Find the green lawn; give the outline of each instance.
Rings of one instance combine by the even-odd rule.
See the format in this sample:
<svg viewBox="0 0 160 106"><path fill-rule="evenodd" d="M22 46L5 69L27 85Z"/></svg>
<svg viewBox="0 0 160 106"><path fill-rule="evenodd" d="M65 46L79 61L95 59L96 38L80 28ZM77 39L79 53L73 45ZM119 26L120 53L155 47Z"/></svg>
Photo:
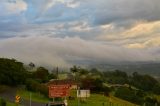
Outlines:
<svg viewBox="0 0 160 106"><path fill-rule="evenodd" d="M7 102L7 106L17 106L15 103Z"/></svg>
<svg viewBox="0 0 160 106"><path fill-rule="evenodd" d="M7 105L5 106L16 106L18 105L15 103L7 102ZM18 104L20 105L17 106L23 106L23 105Z"/></svg>
<svg viewBox="0 0 160 106"><path fill-rule="evenodd" d="M104 104L104 106L138 106L136 105L131 103L117 98L115 97L110 96L112 97L106 97L102 95L98 94L92 94L91 97L90 97L86 99L85 98L85 102L79 102L81 101L77 99L75 100L69 100L69 106L78 106L78 102L80 106L103 106L103 102Z"/></svg>
<svg viewBox="0 0 160 106"><path fill-rule="evenodd" d="M103 106L103 102L104 104L104 106L138 106L127 101L114 97L113 96L107 97L100 94L91 94L91 97L85 99L85 102L79 102L82 100L78 99L80 100L77 99L73 100L68 100L68 102L69 106L78 106L78 102L80 106ZM72 91L71 94L72 96L76 98L76 91Z"/></svg>
<svg viewBox="0 0 160 106"><path fill-rule="evenodd" d="M155 96L160 103L160 95L155 95Z"/></svg>
<svg viewBox="0 0 160 106"><path fill-rule="evenodd" d="M18 92L17 90L17 94L21 96L22 100L23 99L29 100L30 99L30 95L31 95L32 101L44 103L48 103L49 99L47 98L43 95L39 93L32 92L23 90L19 90Z"/></svg>

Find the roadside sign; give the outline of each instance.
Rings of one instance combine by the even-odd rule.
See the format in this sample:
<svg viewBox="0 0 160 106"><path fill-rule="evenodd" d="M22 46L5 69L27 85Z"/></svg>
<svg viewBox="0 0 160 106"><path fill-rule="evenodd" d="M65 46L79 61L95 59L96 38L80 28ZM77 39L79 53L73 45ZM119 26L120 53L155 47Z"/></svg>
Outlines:
<svg viewBox="0 0 160 106"><path fill-rule="evenodd" d="M86 98L86 97L90 97L90 90L77 90L77 97Z"/></svg>
<svg viewBox="0 0 160 106"><path fill-rule="evenodd" d="M64 97L69 96L69 91L70 85L66 84L67 85L50 85L49 88L49 96L50 98L59 97Z"/></svg>
<svg viewBox="0 0 160 106"><path fill-rule="evenodd" d="M20 102L20 97L21 96L17 95L15 97L15 102L18 103Z"/></svg>

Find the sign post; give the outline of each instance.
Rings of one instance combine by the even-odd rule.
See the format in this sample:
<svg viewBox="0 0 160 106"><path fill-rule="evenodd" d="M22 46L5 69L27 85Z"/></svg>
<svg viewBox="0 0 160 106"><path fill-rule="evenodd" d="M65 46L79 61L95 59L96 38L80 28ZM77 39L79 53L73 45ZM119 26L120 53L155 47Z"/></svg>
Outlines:
<svg viewBox="0 0 160 106"><path fill-rule="evenodd" d="M31 92L30 95L30 106L31 106L32 96Z"/></svg>
<svg viewBox="0 0 160 106"><path fill-rule="evenodd" d="M69 106L68 105L66 97L64 101L65 106Z"/></svg>
<svg viewBox="0 0 160 106"><path fill-rule="evenodd" d="M77 95L77 97L80 97L78 95L80 95L80 87L78 87ZM80 101L79 98L78 99L78 106L79 106Z"/></svg>

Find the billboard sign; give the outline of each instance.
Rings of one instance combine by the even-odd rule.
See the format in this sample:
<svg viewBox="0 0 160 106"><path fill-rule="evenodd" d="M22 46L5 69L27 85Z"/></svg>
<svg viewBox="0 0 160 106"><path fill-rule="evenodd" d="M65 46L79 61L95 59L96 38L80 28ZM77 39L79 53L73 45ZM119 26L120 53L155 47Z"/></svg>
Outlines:
<svg viewBox="0 0 160 106"><path fill-rule="evenodd" d="M69 91L70 85L50 85L49 88L49 96L50 98L59 97L64 97L69 96Z"/></svg>

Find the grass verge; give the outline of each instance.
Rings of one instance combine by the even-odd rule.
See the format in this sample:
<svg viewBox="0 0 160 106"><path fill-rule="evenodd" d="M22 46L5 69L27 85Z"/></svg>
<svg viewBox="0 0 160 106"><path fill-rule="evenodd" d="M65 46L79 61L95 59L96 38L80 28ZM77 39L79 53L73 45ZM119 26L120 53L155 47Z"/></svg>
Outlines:
<svg viewBox="0 0 160 106"><path fill-rule="evenodd" d="M47 98L43 95L39 93L32 92L24 90L21 90L17 91L17 94L21 96L22 99L30 100L30 96L32 100L33 101L41 103L48 103L49 99Z"/></svg>

